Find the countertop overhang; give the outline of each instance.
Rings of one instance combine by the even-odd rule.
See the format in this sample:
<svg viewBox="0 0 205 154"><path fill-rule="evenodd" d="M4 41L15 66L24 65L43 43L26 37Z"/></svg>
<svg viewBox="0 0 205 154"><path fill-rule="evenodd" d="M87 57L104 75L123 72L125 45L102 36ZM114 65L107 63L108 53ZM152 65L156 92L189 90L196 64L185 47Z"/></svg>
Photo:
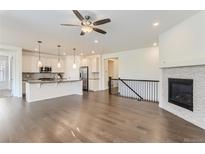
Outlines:
<svg viewBox="0 0 205 154"><path fill-rule="evenodd" d="M29 102L33 102L47 99L65 96L70 95L75 95L73 94L81 95L83 94L82 89L82 80L78 80L60 79L56 79L54 80L49 81L35 80L28 80L26 83L26 101Z"/></svg>
<svg viewBox="0 0 205 154"><path fill-rule="evenodd" d="M26 82L30 84L39 84L52 83L58 83L69 82L73 82L82 81L80 80L75 80L61 79L56 79L54 80L45 81L39 80L27 80Z"/></svg>

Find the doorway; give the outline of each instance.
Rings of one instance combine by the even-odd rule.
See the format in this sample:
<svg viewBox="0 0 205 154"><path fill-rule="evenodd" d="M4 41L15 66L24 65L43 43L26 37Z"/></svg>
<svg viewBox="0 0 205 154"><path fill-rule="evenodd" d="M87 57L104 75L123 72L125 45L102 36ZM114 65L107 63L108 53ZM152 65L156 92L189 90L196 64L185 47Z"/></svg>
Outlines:
<svg viewBox="0 0 205 154"><path fill-rule="evenodd" d="M11 69L12 71L12 61L10 57L8 56L1 56L0 54L0 97L5 97L12 96L12 83L11 78L12 80L12 74L10 73L12 73Z"/></svg>
<svg viewBox="0 0 205 154"><path fill-rule="evenodd" d="M117 58L108 58L110 59L105 59L104 64L104 72L105 70L104 75L104 82L105 80L104 84L104 88L107 89L108 89L108 85L109 77L117 79L118 77L119 79L119 59Z"/></svg>

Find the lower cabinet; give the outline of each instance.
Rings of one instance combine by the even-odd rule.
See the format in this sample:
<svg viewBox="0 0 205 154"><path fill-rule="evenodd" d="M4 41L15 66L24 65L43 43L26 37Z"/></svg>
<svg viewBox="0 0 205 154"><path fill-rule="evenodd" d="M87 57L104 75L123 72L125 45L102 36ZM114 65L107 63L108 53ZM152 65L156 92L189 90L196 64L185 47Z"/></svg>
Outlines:
<svg viewBox="0 0 205 154"><path fill-rule="evenodd" d="M89 90L92 91L98 91L99 89L99 80L97 79L89 79Z"/></svg>

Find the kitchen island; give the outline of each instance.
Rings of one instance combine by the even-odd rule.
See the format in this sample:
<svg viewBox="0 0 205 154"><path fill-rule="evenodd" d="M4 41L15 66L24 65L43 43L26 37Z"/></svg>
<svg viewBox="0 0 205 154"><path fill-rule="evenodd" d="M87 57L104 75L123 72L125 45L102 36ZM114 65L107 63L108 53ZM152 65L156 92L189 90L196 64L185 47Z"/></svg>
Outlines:
<svg viewBox="0 0 205 154"><path fill-rule="evenodd" d="M76 94L81 95L83 94L82 89L82 81L80 80L73 80L62 79L58 80L45 81L37 80L28 80L26 83L26 101L29 102L33 102L51 98L54 98L63 96Z"/></svg>

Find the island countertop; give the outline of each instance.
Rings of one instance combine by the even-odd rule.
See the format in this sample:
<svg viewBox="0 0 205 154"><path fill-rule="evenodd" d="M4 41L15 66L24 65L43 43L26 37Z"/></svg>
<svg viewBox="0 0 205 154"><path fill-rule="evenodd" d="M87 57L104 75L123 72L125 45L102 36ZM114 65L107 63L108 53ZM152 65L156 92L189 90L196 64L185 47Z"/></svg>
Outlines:
<svg viewBox="0 0 205 154"><path fill-rule="evenodd" d="M26 101L29 102L33 102L47 99L59 97L76 94L81 95L83 94L82 87L82 80L76 80L63 79L59 80L44 81L40 80L30 80L26 81Z"/></svg>
<svg viewBox="0 0 205 154"><path fill-rule="evenodd" d="M77 80L63 79L56 79L54 80L49 80L45 81L39 80L28 80L25 82L32 84L38 84L51 83L58 83L67 82L71 82L82 81L78 79L79 80L75 79Z"/></svg>

